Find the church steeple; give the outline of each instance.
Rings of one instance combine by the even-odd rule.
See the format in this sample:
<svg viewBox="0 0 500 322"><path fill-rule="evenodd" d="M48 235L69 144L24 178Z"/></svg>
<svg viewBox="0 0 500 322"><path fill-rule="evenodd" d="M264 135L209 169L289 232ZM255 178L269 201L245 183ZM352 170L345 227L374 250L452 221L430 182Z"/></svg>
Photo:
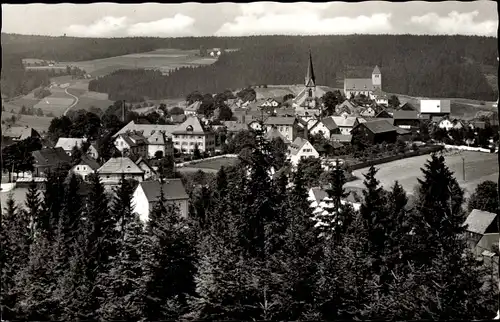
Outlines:
<svg viewBox="0 0 500 322"><path fill-rule="evenodd" d="M309 53L309 62L307 72L305 79L305 86L308 87L315 87L315 78L312 60L312 55L310 50Z"/></svg>

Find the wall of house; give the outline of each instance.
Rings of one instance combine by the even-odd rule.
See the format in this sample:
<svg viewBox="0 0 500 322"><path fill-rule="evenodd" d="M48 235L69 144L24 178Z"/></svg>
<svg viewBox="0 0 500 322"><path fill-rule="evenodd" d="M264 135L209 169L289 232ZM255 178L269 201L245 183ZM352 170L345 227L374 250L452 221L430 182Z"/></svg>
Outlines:
<svg viewBox="0 0 500 322"><path fill-rule="evenodd" d="M195 144L197 144L200 151L205 152L203 151L210 152L214 152L215 148L215 133L197 134L193 134L185 133L183 134L179 134L173 135L173 146L177 149L184 151L186 153L193 153L194 151Z"/></svg>
<svg viewBox="0 0 500 322"><path fill-rule="evenodd" d="M114 184L118 184L121 178L122 174L120 173L99 173L99 177L101 178L102 183L107 185ZM140 174L125 174L125 179L133 179L142 182L144 177L142 173Z"/></svg>
<svg viewBox="0 0 500 322"><path fill-rule="evenodd" d="M439 123L439 128L449 130L452 128L453 128L453 124L448 120L444 120Z"/></svg>
<svg viewBox="0 0 500 322"><path fill-rule="evenodd" d="M84 180L87 180L87 176L92 173L94 173L94 171L90 166L86 165L78 164L80 165L77 165L72 168L72 172L76 174L81 176Z"/></svg>
<svg viewBox="0 0 500 322"><path fill-rule="evenodd" d="M116 148L121 152L123 152L124 149L129 149L130 151L130 147L121 136L119 136L115 139L114 143Z"/></svg>
<svg viewBox="0 0 500 322"><path fill-rule="evenodd" d="M392 143L396 142L397 138L397 133L396 131L392 131L390 132L378 133L373 136L373 140L372 142L376 144L384 142L391 143Z"/></svg>
<svg viewBox="0 0 500 322"><path fill-rule="evenodd" d="M148 145L144 144L140 144L142 145L138 145L131 147L130 152L140 156L144 158L147 158L148 156Z"/></svg>
<svg viewBox="0 0 500 322"><path fill-rule="evenodd" d="M347 135L351 135L351 133L352 127L340 127L339 126L340 134Z"/></svg>
<svg viewBox="0 0 500 322"><path fill-rule="evenodd" d="M309 142L308 142L301 148L299 152L295 155L290 154L290 159L291 163L295 166L297 166L301 158L302 159L308 158L310 157L319 158L319 154Z"/></svg>
<svg viewBox="0 0 500 322"><path fill-rule="evenodd" d="M313 128L308 132L312 135L315 135L320 133L327 139L331 138L330 137L330 130L321 122L320 122Z"/></svg>
<svg viewBox="0 0 500 322"><path fill-rule="evenodd" d="M153 174L150 168L143 162L137 165L144 171L144 180L146 180L150 178Z"/></svg>
<svg viewBox="0 0 500 322"><path fill-rule="evenodd" d="M135 190L132 197L132 201L134 206L134 211L138 213L140 218L143 222L147 221L149 216L150 204L141 186L139 185Z"/></svg>
<svg viewBox="0 0 500 322"><path fill-rule="evenodd" d="M99 156L99 154L95 147L91 145L88 150L87 153L87 155L91 156L92 158L97 159Z"/></svg>

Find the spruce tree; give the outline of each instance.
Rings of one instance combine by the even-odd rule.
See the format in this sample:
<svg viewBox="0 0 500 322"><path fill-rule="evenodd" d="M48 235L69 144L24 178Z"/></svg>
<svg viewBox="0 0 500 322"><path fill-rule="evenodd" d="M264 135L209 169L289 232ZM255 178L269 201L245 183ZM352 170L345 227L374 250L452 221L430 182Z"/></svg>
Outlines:
<svg viewBox="0 0 500 322"><path fill-rule="evenodd" d="M26 193L25 208L26 208L25 213L29 221L30 233L30 237L34 239L35 232L37 228L35 224L37 218L40 218L42 211L42 203L40 200L38 188L34 180L29 186L27 194Z"/></svg>
<svg viewBox="0 0 500 322"><path fill-rule="evenodd" d="M132 198L133 192L132 187L130 182L125 179L124 174L122 174L120 181L119 186L115 188L111 208L110 210L112 219L111 220L117 223L117 238L122 239L123 235L124 228L127 222L133 218L133 209Z"/></svg>
<svg viewBox="0 0 500 322"><path fill-rule="evenodd" d="M49 240L53 240L55 232L58 226L62 208L63 206L63 200L65 193L65 188L64 181L66 176L63 171L55 170L57 171L47 173L47 179L45 183L45 188L43 200L43 208L39 215L39 217L35 219L35 223L36 231L40 233L48 235Z"/></svg>
<svg viewBox="0 0 500 322"><path fill-rule="evenodd" d="M143 271L141 259L141 254L143 245L144 227L137 214L133 214L133 219L127 222L124 227L124 237L119 241L117 249L117 255L110 264L110 268L101 274L99 280L104 289L101 307L99 311L100 317L105 320L119 320L136 321L142 318L144 298L144 290Z"/></svg>
<svg viewBox="0 0 500 322"><path fill-rule="evenodd" d="M187 305L187 296L194 294L195 248L191 239L192 227L185 219L181 218L176 205L167 203L163 190L163 184L161 184L159 199L151 213L147 224L144 255L143 259L145 272L145 291L144 316L149 320L177 319L182 314L186 313Z"/></svg>
<svg viewBox="0 0 500 322"><path fill-rule="evenodd" d="M60 218L60 225L62 237L64 241L63 245L63 253L61 256L67 261L73 255L74 249L73 245L77 239L77 236L82 233L82 215L83 205L82 198L79 193L80 189L80 180L78 176L74 174L71 174L68 179L65 188L63 203Z"/></svg>

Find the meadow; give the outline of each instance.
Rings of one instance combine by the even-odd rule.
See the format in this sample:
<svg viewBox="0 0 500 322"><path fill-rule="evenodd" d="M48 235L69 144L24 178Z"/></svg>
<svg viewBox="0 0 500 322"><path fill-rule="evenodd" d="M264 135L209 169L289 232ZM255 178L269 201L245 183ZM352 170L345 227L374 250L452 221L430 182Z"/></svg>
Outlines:
<svg viewBox="0 0 500 322"><path fill-rule="evenodd" d="M14 115L18 118L19 117L21 118L15 122L15 126L26 126L31 127L41 133L43 132L47 132L50 125L50 123L53 118L44 116L45 117L26 115L22 115L14 114L9 112L2 112L2 119L4 120L10 118Z"/></svg>
<svg viewBox="0 0 500 322"><path fill-rule="evenodd" d="M479 183L488 180L497 181L499 173L498 166L497 154L480 152L462 151L463 152L447 155L445 155L447 165L454 174L458 182L465 191L466 196L470 195L475 189ZM421 178L423 174L420 170L431 156L429 154L395 161L376 166L379 170L376 177L387 190L393 185L396 179L409 194L413 193L414 188L418 183L417 178ZM368 168L365 168L353 171L353 175L359 179L347 183L345 187L363 187L363 176L368 170ZM463 176L463 167L465 164L465 179Z"/></svg>
<svg viewBox="0 0 500 322"><path fill-rule="evenodd" d="M181 169L185 169L189 168L199 170L203 170L207 169L209 170L218 171L221 167L225 166L223 167L231 166L235 164L237 160L237 158L223 157L225 158L221 158L201 161L197 163L188 165L183 168L178 168Z"/></svg>
<svg viewBox="0 0 500 322"><path fill-rule="evenodd" d="M61 66L71 65L83 69L94 77L104 76L118 69L132 69L139 68L159 70L163 72L167 72L172 69L187 66L195 66L212 64L218 59L201 57L197 55L198 50L161 49L150 52L139 53L93 60L74 62L61 62L56 65Z"/></svg>

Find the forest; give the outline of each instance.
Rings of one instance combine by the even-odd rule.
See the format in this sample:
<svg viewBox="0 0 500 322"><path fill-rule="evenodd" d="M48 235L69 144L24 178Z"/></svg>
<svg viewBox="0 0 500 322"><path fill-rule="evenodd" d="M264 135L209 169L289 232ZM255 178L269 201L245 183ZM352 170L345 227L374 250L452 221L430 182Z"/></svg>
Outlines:
<svg viewBox="0 0 500 322"><path fill-rule="evenodd" d="M268 144L258 132L254 146L235 166L221 169L211 181L196 185L191 195L190 216L183 219L174 205L167 203L163 188L147 222L143 223L134 212L131 197L134 183L122 179L114 194L107 195L98 177L92 176L86 190L78 177L57 171L49 175L43 192L33 184L28 191L24 210L10 199L2 212L1 238L2 282L1 302L2 318L8 320L203 320L387 320L491 319L497 310L497 279L487 266L479 264L468 250L463 236L465 215L463 191L441 155L432 155L423 167L416 194L417 202L410 206L406 193L396 181L390 190L384 190L377 179L377 169L373 167L365 174L363 200L359 211L340 201L347 195L342 186L346 180L342 168L333 169L328 175L329 187L326 191L332 202L324 207L325 212L315 213L308 202L304 160L293 175L279 170L273 178L267 174L277 165Z"/></svg>
<svg viewBox="0 0 500 322"><path fill-rule="evenodd" d="M93 82L92 90L108 93L112 99L121 99L147 97L151 99L184 97L193 90L214 93L229 89L243 88L254 84L299 84L303 82L307 65L308 49L312 51L318 85L341 87L344 77L370 77L375 64L382 68L383 88L386 92L429 97L458 97L483 100L495 100L496 95L482 72L482 66L497 66L497 39L492 37L462 36L372 35L328 36L273 36L217 37L151 38L123 38L103 39L10 35L2 34L2 46L10 52L22 58L35 58L60 61L75 61L102 58L163 48L196 49L217 47L224 48L239 48L238 52L225 52L215 64L196 68L179 68L167 76L151 71L119 71Z"/></svg>

